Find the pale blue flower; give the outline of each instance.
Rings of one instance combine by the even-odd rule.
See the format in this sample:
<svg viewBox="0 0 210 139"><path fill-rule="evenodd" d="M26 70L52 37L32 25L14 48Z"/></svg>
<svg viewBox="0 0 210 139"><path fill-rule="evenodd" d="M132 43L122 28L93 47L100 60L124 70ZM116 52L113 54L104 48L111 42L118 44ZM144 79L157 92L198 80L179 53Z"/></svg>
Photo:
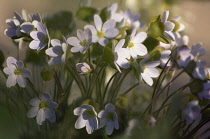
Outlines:
<svg viewBox="0 0 210 139"><path fill-rule="evenodd" d="M51 41L51 45L54 47L51 47L47 49L46 49L45 53L50 56L52 57L48 62L49 65L52 65L61 63L65 63L67 50L68 45L65 41L65 37L64 39L64 42L61 42L61 41L57 39L52 39Z"/></svg>
<svg viewBox="0 0 210 139"><path fill-rule="evenodd" d="M137 59L139 55L140 56L143 56L147 54L148 52L146 47L142 44L143 42L147 37L147 36L146 32L141 32L136 34L136 30L137 31L135 28L132 32L131 37L130 35L130 40L127 47L126 47L133 59Z"/></svg>
<svg viewBox="0 0 210 139"><path fill-rule="evenodd" d="M24 67L24 63L22 61L18 61L14 58L12 57L8 57L7 60L7 67L3 69L4 73L8 75L9 75L9 76L6 83L7 87L15 86L17 82L19 86L24 88L25 86L26 88L26 79L24 78L29 78L31 74L30 70L29 70L25 68Z"/></svg>
<svg viewBox="0 0 210 139"><path fill-rule="evenodd" d="M77 31L77 37L71 37L67 39L68 44L72 45L73 47L71 48L71 52L73 53L77 52L81 52L82 53L86 51L89 47L92 42L92 34L90 30L91 29L86 28L88 29L86 29L83 31L79 29Z"/></svg>
<svg viewBox="0 0 210 139"><path fill-rule="evenodd" d="M140 72L141 70L140 77L140 82L143 79L148 85L152 86L153 84L153 79L151 78L157 78L160 74L160 72L155 68L160 65L160 61L154 61L146 62L148 61L150 57L149 56L145 58L146 59L141 60L140 65L139 63L140 67Z"/></svg>
<svg viewBox="0 0 210 139"><path fill-rule="evenodd" d="M196 63L195 67L192 74L194 78L200 79L201 80L205 80L207 73L204 67L206 64L205 60L198 60L200 61L195 61Z"/></svg>
<svg viewBox="0 0 210 139"><path fill-rule="evenodd" d="M198 104L198 101L196 100L194 100L190 102L184 110L183 109L182 116L183 120L184 120L189 124L190 124L194 121L200 118L201 116L201 112L200 114L201 109Z"/></svg>
<svg viewBox="0 0 210 139"><path fill-rule="evenodd" d="M102 20L99 15L94 15L94 20L95 26L91 25L87 25L86 24L85 29L89 28L91 30L92 34L92 40L93 42L97 42L101 45L104 46L108 43L110 38L113 38L117 36L119 32L117 28L115 28L116 24L116 21L111 19L106 21L103 25Z"/></svg>
<svg viewBox="0 0 210 139"><path fill-rule="evenodd" d="M114 56L114 63L118 71L121 72L120 68L119 67L119 66L125 69L129 68L130 66L130 62L127 60L130 59L130 55L128 50L125 48L123 48L124 42L125 44L125 39L123 39L119 41L116 45L115 47L114 42L112 44L112 49Z"/></svg>
<svg viewBox="0 0 210 139"><path fill-rule="evenodd" d="M177 64L181 67L187 67L187 65L188 65L190 61L194 59L194 57L191 53L191 49L186 46L181 46L183 47L178 47L177 50L177 60L176 58Z"/></svg>
<svg viewBox="0 0 210 139"><path fill-rule="evenodd" d="M163 50L163 51L161 51L160 64L161 67L164 67L166 64L167 63L167 66L171 66L171 61L168 61L170 58L171 51L170 50ZM167 62L168 62L168 63Z"/></svg>
<svg viewBox="0 0 210 139"><path fill-rule="evenodd" d="M80 129L86 126L86 131L87 129L88 134L92 134L94 130L97 130L98 128L98 123L97 114L93 106L89 105L81 105L81 107L78 107L74 109L74 115L80 116L79 117L76 122L75 124L75 128L78 129Z"/></svg>
<svg viewBox="0 0 210 139"><path fill-rule="evenodd" d="M114 21L118 22L122 21L122 20L124 17L123 12L121 11L118 13L117 14L118 3L115 3L113 4L109 7L107 9L108 15L109 13L110 19L116 20Z"/></svg>
<svg viewBox="0 0 210 139"><path fill-rule="evenodd" d="M203 90L199 93L198 94L199 98L202 100L206 99L210 99L210 81L203 83Z"/></svg>
<svg viewBox="0 0 210 139"><path fill-rule="evenodd" d="M113 132L114 128L118 130L119 128L118 117L116 112L115 111L115 106L112 104L108 103L105 107L105 110L101 111L98 115L98 116L100 119L99 129L100 128L101 128L105 126L106 126L106 133L107 135L111 135Z"/></svg>
<svg viewBox="0 0 210 139"><path fill-rule="evenodd" d="M81 74L87 74L91 72L91 68L90 67L87 63L83 62L84 63L77 63L76 65L77 71Z"/></svg>
<svg viewBox="0 0 210 139"><path fill-rule="evenodd" d="M22 34L20 30L21 30L20 26L23 22L23 18L17 13L15 11L14 15L15 15L13 19L7 19L6 22L10 27L4 31L5 35L9 36L10 37L22 37Z"/></svg>
<svg viewBox="0 0 210 139"><path fill-rule="evenodd" d="M52 123L54 123L56 120L56 116L54 110L54 109L58 108L58 104L52 101L50 94L46 93L43 93L39 95L39 98L34 98L30 100L30 105L33 107L28 111L27 116L28 118L32 118L36 117L37 124L42 125L43 123L46 119L50 121Z"/></svg>
<svg viewBox="0 0 210 139"><path fill-rule="evenodd" d="M193 54L195 58L198 58L204 55L205 55L206 51L205 48L201 48L202 44L201 41L200 43L194 44L191 49L191 53Z"/></svg>
<svg viewBox="0 0 210 139"><path fill-rule="evenodd" d="M172 32L175 26L175 24L170 21L167 21L169 16L169 11L164 11L163 15L162 16L161 22L163 23L165 28L164 29L164 35L170 39L170 40L174 41L175 39L174 34Z"/></svg>
<svg viewBox="0 0 210 139"><path fill-rule="evenodd" d="M138 14L134 15L131 11L132 10L128 9L125 11L124 18L124 24L125 22L124 26L128 26L132 29L138 29L142 26L139 20L140 19L140 15Z"/></svg>
<svg viewBox="0 0 210 139"><path fill-rule="evenodd" d="M32 49L37 49L38 51L43 49L46 45L47 46L49 47L50 43L50 39L48 31L45 25L39 22L37 25L37 31L32 31L30 34L31 38L32 36L33 41L30 42L29 47Z"/></svg>

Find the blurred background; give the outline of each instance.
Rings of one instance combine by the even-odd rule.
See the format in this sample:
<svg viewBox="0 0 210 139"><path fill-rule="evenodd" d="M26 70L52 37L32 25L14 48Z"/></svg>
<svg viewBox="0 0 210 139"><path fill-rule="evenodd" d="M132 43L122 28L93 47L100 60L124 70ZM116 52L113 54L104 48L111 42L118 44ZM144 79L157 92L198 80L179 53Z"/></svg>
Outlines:
<svg viewBox="0 0 210 139"><path fill-rule="evenodd" d="M162 14L164 10L170 10L171 17L178 16L182 16L182 22L186 25L185 34L189 35L190 41L190 45L199 42L203 42L203 47L207 49L207 54L210 53L210 17L209 19L210 11L210 0L0 0L0 14L1 12L0 21L0 50L4 51L5 57L18 55L15 53L16 49L10 38L4 35L4 30L8 27L4 20L14 17L13 16L14 11L21 13L22 9L26 9L28 13L39 13L43 16L48 15L61 11L71 11L74 15L80 6L86 6L95 7L101 9L115 2L118 2L120 6L120 9L124 9L129 8L135 13L140 13L141 15L140 20L147 24L152 17L158 15ZM1 100L3 98L3 94L0 94L0 139L14 139L18 138L18 130L15 125L18 121L14 121L12 117L10 117L8 112L5 106ZM77 26L77 28L83 28L84 23L77 21L76 17L74 16ZM208 54L202 57L207 60L207 66L210 67L210 62ZM181 82L177 82L177 84L181 84L183 80Z"/></svg>

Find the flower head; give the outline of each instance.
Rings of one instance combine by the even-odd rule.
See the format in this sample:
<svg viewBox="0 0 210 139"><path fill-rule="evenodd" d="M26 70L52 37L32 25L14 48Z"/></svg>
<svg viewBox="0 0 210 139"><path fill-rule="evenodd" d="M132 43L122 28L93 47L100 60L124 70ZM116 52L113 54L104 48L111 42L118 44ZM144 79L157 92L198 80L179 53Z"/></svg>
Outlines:
<svg viewBox="0 0 210 139"><path fill-rule="evenodd" d="M118 117L116 112L115 111L115 106L112 104L108 103L105 107L105 110L101 111L98 115L98 116L100 119L100 123L99 128L101 128L105 126L106 126L106 133L107 135L111 135L114 129L114 128L118 130L119 128Z"/></svg>
<svg viewBox="0 0 210 139"><path fill-rule="evenodd" d="M206 50L203 48L201 48L202 44L203 43L196 43L198 44L194 44L191 49L191 53L193 54L195 58L198 58L202 56L206 53Z"/></svg>
<svg viewBox="0 0 210 139"><path fill-rule="evenodd" d="M7 19L6 22L10 27L7 29L6 29L4 33L6 33L4 34L10 37L22 37L22 34L20 30L21 30L20 26L23 22L23 18L17 13L15 11L14 15L15 15L13 19Z"/></svg>
<svg viewBox="0 0 210 139"><path fill-rule="evenodd" d="M130 59L130 55L128 50L126 48L122 48L125 42L125 39L123 39L119 41L116 45L115 47L114 42L112 44L112 50L114 54L114 63L119 72L121 72L120 68L119 67L119 66L125 69L129 68L130 66L130 62L126 59Z"/></svg>
<svg viewBox="0 0 210 139"><path fill-rule="evenodd" d="M77 63L76 65L77 71L81 74L87 74L91 72L91 68L90 67L87 63L83 62L84 63Z"/></svg>
<svg viewBox="0 0 210 139"><path fill-rule="evenodd" d="M88 134L92 134L93 131L98 129L98 123L97 114L93 106L89 105L81 105L81 107L78 107L74 109L74 115L80 116L79 117L76 122L75 124L75 128L78 129L80 129L86 126L86 131L87 129Z"/></svg>
<svg viewBox="0 0 210 139"><path fill-rule="evenodd" d="M203 60L198 60L200 61L195 61L196 63L193 73L192 72L193 77L201 80L205 80L207 73L204 67L206 64L207 63Z"/></svg>
<svg viewBox="0 0 210 139"><path fill-rule="evenodd" d="M140 71L141 69L140 80L142 80L143 79L147 84L151 86L153 85L153 81L152 78L156 78L158 77L160 73L156 68L160 63L160 61L156 61L146 62L148 61L150 57L147 57L141 61L140 64Z"/></svg>
<svg viewBox="0 0 210 139"><path fill-rule="evenodd" d="M84 52L87 50L92 42L92 34L90 30L91 29L86 28L88 29L86 29L83 31L79 29L77 31L77 37L71 37L67 39L67 42L74 47L71 48L71 51L72 53L79 52L83 53Z"/></svg>
<svg viewBox="0 0 210 139"><path fill-rule="evenodd" d="M167 21L169 16L169 11L164 11L163 15L162 16L161 22L163 23L165 27L164 31L164 35L169 38L169 39L174 41L175 39L174 34L172 32L175 26L175 24L170 21Z"/></svg>
<svg viewBox="0 0 210 139"><path fill-rule="evenodd" d="M194 101L191 101L183 111L182 114L183 119L189 124L190 124L195 120L199 119L201 117L200 110L201 110L198 104L198 101L196 100L192 100Z"/></svg>
<svg viewBox="0 0 210 139"><path fill-rule="evenodd" d="M132 33L130 37L130 41L127 47L126 47L129 51L129 52L133 59L137 59L138 54L139 56L143 56L147 54L148 53L147 48L141 43L146 39L147 35L146 32L141 32L137 34L136 35L136 30L135 28L132 32Z"/></svg>
<svg viewBox="0 0 210 139"><path fill-rule="evenodd" d="M30 34L31 38L32 36L33 41L30 42L29 47L32 49L37 49L38 51L41 50L47 45L49 46L50 44L50 39L48 31L45 25L39 22L37 25L37 31L32 31Z"/></svg>
<svg viewBox="0 0 210 139"><path fill-rule="evenodd" d="M26 87L26 79L24 78L29 78L31 74L31 73L28 69L24 68L24 65L22 61L18 61L14 58L12 57L8 57L7 60L7 67L3 69L4 73L8 75L9 75L9 76L6 83L7 87L15 86L16 84L17 83L18 83L20 87Z"/></svg>
<svg viewBox="0 0 210 139"><path fill-rule="evenodd" d="M206 99L210 99L210 82L209 81L204 83L203 84L203 90L199 93L198 94L199 98L202 100Z"/></svg>
<svg viewBox="0 0 210 139"><path fill-rule="evenodd" d="M116 21L111 19L106 21L103 25L102 20L99 15L94 15L94 20L95 26L91 25L87 25L86 24L85 29L89 28L91 30L92 34L92 40L93 42L97 42L101 45L104 46L109 42L109 38L113 38L118 35L119 32L118 29L115 28L116 22Z"/></svg>
<svg viewBox="0 0 210 139"><path fill-rule="evenodd" d="M66 56L68 44L65 42L65 38L64 39L64 40L63 44L60 40L56 39L52 39L51 41L51 45L54 47L48 48L45 52L46 54L52 57L48 62L49 65L59 64L60 63L64 63L66 59Z"/></svg>
<svg viewBox="0 0 210 139"><path fill-rule="evenodd" d="M116 3L112 4L111 6L107 8L107 12L110 14L110 19L112 19L116 21L117 22L123 21L121 20L125 17L123 17L123 13L121 10L118 14L117 12L118 4Z"/></svg>
<svg viewBox="0 0 210 139"><path fill-rule="evenodd" d="M133 14L130 9L127 9L125 12L124 16L124 20L125 26L128 26L132 28L130 29L139 29L141 25L140 20L139 22L140 16L139 14L133 15Z"/></svg>
<svg viewBox="0 0 210 139"><path fill-rule="evenodd" d="M32 118L36 116L36 118L37 124L42 125L42 124L45 120L46 119L50 121L52 123L54 123L56 119L56 116L54 110L55 109L58 107L58 104L52 101L50 94L46 93L43 93L39 95L39 98L34 98L30 100L30 105L33 107L28 111L27 116L28 118Z"/></svg>

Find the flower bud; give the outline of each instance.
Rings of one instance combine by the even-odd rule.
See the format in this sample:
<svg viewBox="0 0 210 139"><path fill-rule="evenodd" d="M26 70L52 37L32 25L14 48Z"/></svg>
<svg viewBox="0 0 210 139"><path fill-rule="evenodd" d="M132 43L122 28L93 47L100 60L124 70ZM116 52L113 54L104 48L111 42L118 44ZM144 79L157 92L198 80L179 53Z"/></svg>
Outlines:
<svg viewBox="0 0 210 139"><path fill-rule="evenodd" d="M83 62L84 63L77 63L76 65L77 71L81 74L85 74L86 75L90 73L92 71L90 67L87 63Z"/></svg>

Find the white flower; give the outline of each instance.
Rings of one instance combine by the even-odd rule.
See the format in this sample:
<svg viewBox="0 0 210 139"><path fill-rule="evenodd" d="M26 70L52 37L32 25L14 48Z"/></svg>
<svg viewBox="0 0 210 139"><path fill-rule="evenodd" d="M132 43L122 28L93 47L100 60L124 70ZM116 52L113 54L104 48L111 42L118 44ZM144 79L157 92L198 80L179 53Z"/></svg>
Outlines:
<svg viewBox="0 0 210 139"><path fill-rule="evenodd" d="M81 105L81 107L78 107L74 109L74 115L78 115L79 117L76 122L75 124L75 128L78 129L80 129L86 126L86 131L87 129L88 134L92 134L93 131L98 129L98 125L97 114L93 106L89 105Z"/></svg>
<svg viewBox="0 0 210 139"><path fill-rule="evenodd" d="M136 30L135 28L132 32L132 33L130 37L130 41L127 47L126 47L129 51L129 52L133 59L137 59L138 54L139 56L143 56L147 54L148 53L147 48L141 43L146 39L147 35L146 32L141 32L137 34L136 35Z"/></svg>
<svg viewBox="0 0 210 139"><path fill-rule="evenodd" d="M179 66L182 67L187 67L187 65L188 65L190 61L194 59L194 56L190 53L191 51L188 47L184 46L182 47L178 47L177 50L177 59L176 60Z"/></svg>
<svg viewBox="0 0 210 139"><path fill-rule="evenodd" d="M66 56L68 44L66 42L61 43L61 41L57 39L53 39L52 38L51 43L53 47L49 48L45 51L46 54L52 57L48 62L49 65L59 64L60 63L64 63L66 59ZM65 41L65 39L63 40Z"/></svg>
<svg viewBox="0 0 210 139"><path fill-rule="evenodd" d="M202 44L201 41L200 43L194 44L191 49L191 53L193 54L195 58L198 58L204 55L205 55L206 51L204 48L201 48Z"/></svg>
<svg viewBox="0 0 210 139"><path fill-rule="evenodd" d="M165 27L164 31L164 35L169 38L169 39L174 41L175 39L174 34L172 32L175 26L174 23L170 22L172 21L167 21L169 16L169 11L164 11L163 15L162 16L161 22L163 23Z"/></svg>
<svg viewBox="0 0 210 139"><path fill-rule="evenodd" d="M123 17L123 12L121 11L118 13L117 14L118 3L115 3L111 5L111 6L107 8L107 12L110 13L110 19L112 19L116 21L117 22L123 21L121 20L125 17Z"/></svg>
<svg viewBox="0 0 210 139"><path fill-rule="evenodd" d="M46 120L44 119L48 119L51 123L54 123L56 119L56 116L54 110L55 109L58 107L58 104L52 101L50 94L46 93L43 93L39 95L39 98L34 98L30 100L30 104L32 105L32 108L28 111L27 116L28 118L32 118L36 116L36 118L37 124L42 125L42 123Z"/></svg>
<svg viewBox="0 0 210 139"><path fill-rule="evenodd" d="M72 53L79 52L83 53L84 52L87 50L92 42L92 34L90 30L90 28L89 30L88 28L84 30L84 33L82 30L78 29L77 32L77 37L71 37L67 39L67 42L74 47L71 48L71 51Z"/></svg>
<svg viewBox="0 0 210 139"><path fill-rule="evenodd" d="M169 50L163 50L162 52L161 50L160 64L161 67L164 67L167 62L169 63L166 65L169 66L171 65L171 61L168 62L169 58L170 58L171 51Z"/></svg>
<svg viewBox="0 0 210 139"><path fill-rule="evenodd" d="M91 30L92 34L92 40L93 42L97 42L101 45L104 46L109 42L109 38L113 38L118 35L119 32L118 29L115 28L116 23L117 22L113 20L109 20L107 21L103 24L101 19L99 15L94 15L94 19L95 27L92 25L87 25L86 24L85 29L89 28Z"/></svg>
<svg viewBox="0 0 210 139"><path fill-rule="evenodd" d="M189 124L190 124L195 120L199 119L201 117L200 110L201 110L198 104L198 101L196 100L192 100L194 101L191 101L183 111L182 114L183 119Z"/></svg>
<svg viewBox="0 0 210 139"><path fill-rule="evenodd" d="M141 25L140 20L139 22L140 15L139 14L133 15L130 9L128 9L125 11L124 18L125 26L129 26L131 29L139 29Z"/></svg>
<svg viewBox="0 0 210 139"><path fill-rule="evenodd" d="M111 135L114 129L114 128L118 130L119 129L118 118L117 113L115 111L115 106L112 104L108 103L105 107L105 110L101 111L98 115L98 116L100 119L100 123L99 128L101 128L105 126L106 126L106 133L107 135Z"/></svg>
<svg viewBox="0 0 210 139"><path fill-rule="evenodd" d="M207 73L204 67L206 64L207 63L203 60L198 60L200 61L195 61L196 63L196 65L192 74L194 78L200 79L201 80L205 80Z"/></svg>
<svg viewBox="0 0 210 139"><path fill-rule="evenodd" d="M18 83L20 87L26 87L26 79L24 78L29 78L31 74L31 73L28 69L24 68L24 65L22 61L18 61L14 58L12 57L8 57L7 60L7 67L3 69L4 73L8 75L9 75L9 76L6 83L7 87L15 86L16 84L17 83Z"/></svg>
<svg viewBox="0 0 210 139"><path fill-rule="evenodd" d="M128 50L126 48L122 48L125 42L125 39L123 39L119 41L116 45L115 47L114 42L112 44L112 50L114 54L114 63L119 72L121 72L120 68L119 67L119 66L125 69L129 68L130 66L130 62L126 59L130 59L130 55Z"/></svg>
<svg viewBox="0 0 210 139"><path fill-rule="evenodd" d="M77 71L81 74L87 74L91 72L91 68L90 67L87 63L83 62L84 63L77 63L76 65Z"/></svg>
<svg viewBox="0 0 210 139"><path fill-rule="evenodd" d="M160 63L159 61L153 61L146 63L149 59L151 57L147 57L141 61L140 64L140 68L141 72L140 77L140 82L143 79L148 85L152 86L153 84L153 79L151 78L156 78L158 77L160 73L156 68Z"/></svg>

